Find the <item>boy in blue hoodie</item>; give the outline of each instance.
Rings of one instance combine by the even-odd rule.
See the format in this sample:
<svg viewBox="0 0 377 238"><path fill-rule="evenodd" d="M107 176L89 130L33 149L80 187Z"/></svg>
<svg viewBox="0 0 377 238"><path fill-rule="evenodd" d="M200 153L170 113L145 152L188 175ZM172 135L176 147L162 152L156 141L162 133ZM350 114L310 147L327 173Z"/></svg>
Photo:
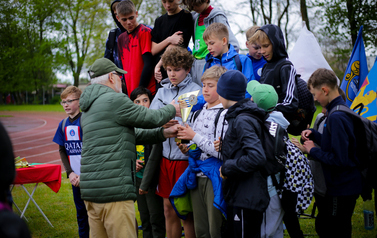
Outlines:
<svg viewBox="0 0 377 238"><path fill-rule="evenodd" d="M253 66L250 59L244 55L239 55L231 44L229 44L229 33L228 29L225 24L219 23L214 23L207 27L203 34L203 38L207 46L209 53L205 56L206 63L203 72L214 65L220 65L230 70L238 70L243 73L246 77L248 82L255 79L253 71ZM246 91L245 96L250 99L250 96Z"/></svg>
<svg viewBox="0 0 377 238"><path fill-rule="evenodd" d="M204 66L203 72L214 65L220 65L224 67L229 70L238 70L243 73L246 77L248 82L255 79L253 71L253 67L251 61L247 56L238 54L234 48L229 42L229 33L228 29L225 24L219 23L213 23L207 27L203 34L203 38L207 46L209 52L205 58L206 63ZM205 103L203 96L199 96L198 99L198 103L194 106L192 110L195 111L201 109ZM245 98L251 98L250 94L247 92L245 87Z"/></svg>
<svg viewBox="0 0 377 238"><path fill-rule="evenodd" d="M255 79L260 82L260 78L262 74L262 70L263 66L267 63L265 59L263 57L261 51L261 46L257 44L254 42L249 41L249 40L253 35L260 27L258 26L253 26L247 30L246 33L246 48L247 46L249 52L247 55L252 62L253 70Z"/></svg>
<svg viewBox="0 0 377 238"><path fill-rule="evenodd" d="M161 88L159 88L150 106L150 109L158 109L168 104L173 100L178 100L178 97L182 94L198 90L201 90L201 87L193 82L190 74L189 74L193 61L193 57L186 49L179 46L172 46L167 49L161 58L162 63L169 77L161 81ZM169 200L170 194L176 182L188 166L188 156L182 154L173 137L163 142L163 147L162 158L160 168L159 183L157 189L156 194L163 197L164 205L164 210L166 222L166 232L168 238L172 238L181 237L182 228L181 227L181 221L174 210ZM186 237L195 237L193 221L189 218L182 221L184 228ZM181 117L176 117L164 126L168 127L182 121Z"/></svg>
<svg viewBox="0 0 377 238"><path fill-rule="evenodd" d="M363 186L362 176L357 166L360 162L356 155L357 143L354 131L354 125L352 119L345 112L337 111L326 118L326 124L322 134L315 130L311 129L303 131L301 135L304 142L303 146L308 154L314 159L320 161L322 166L327 189L325 196L322 201L322 206L316 218L316 231L320 237L351 237L352 233L352 217L357 199L362 192ZM322 107L326 107L327 111L330 112L338 105L346 105L338 91L337 78L333 71L322 68L316 70L310 77L307 84L316 101L318 101ZM320 148L316 147L314 143L320 144Z"/></svg>

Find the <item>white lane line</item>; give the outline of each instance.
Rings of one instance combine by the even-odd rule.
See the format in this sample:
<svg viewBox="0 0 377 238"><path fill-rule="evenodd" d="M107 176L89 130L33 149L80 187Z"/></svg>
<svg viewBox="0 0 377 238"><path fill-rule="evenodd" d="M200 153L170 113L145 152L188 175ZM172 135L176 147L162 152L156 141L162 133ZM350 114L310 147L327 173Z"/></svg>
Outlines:
<svg viewBox="0 0 377 238"><path fill-rule="evenodd" d="M14 150L14 152L18 152L27 150L31 150L37 148L43 147L45 146L49 146L54 144L58 145L57 144L52 142L53 143L48 143L43 145L35 146L22 149L16 150Z"/></svg>
<svg viewBox="0 0 377 238"><path fill-rule="evenodd" d="M47 121L42 119L36 119L44 122L43 123L43 124L36 127L21 131L17 132L14 133L21 133L25 132L39 128L44 127L46 124L47 126Z"/></svg>
<svg viewBox="0 0 377 238"><path fill-rule="evenodd" d="M61 159L56 160L47 162L43 162L45 163L49 163L48 164L50 163L61 162ZM65 171L65 170L64 169L64 171Z"/></svg>
<svg viewBox="0 0 377 238"><path fill-rule="evenodd" d="M46 136L48 137L39 138L41 139L31 140L27 141L18 143L14 143L13 146L17 145L30 143L43 140L47 139L51 139L51 141L53 137L51 136Z"/></svg>
<svg viewBox="0 0 377 238"><path fill-rule="evenodd" d="M59 153L58 150L52 150L54 151L50 151L38 154L25 156L26 160L28 158L35 157L48 154L55 153Z"/></svg>
<svg viewBox="0 0 377 238"><path fill-rule="evenodd" d="M35 133L19 137L18 137L13 138L12 136L12 140L15 140L25 138L30 137L34 136L33 137L37 135L43 134L51 132L55 132L56 131L56 127L55 129L45 130L39 133Z"/></svg>

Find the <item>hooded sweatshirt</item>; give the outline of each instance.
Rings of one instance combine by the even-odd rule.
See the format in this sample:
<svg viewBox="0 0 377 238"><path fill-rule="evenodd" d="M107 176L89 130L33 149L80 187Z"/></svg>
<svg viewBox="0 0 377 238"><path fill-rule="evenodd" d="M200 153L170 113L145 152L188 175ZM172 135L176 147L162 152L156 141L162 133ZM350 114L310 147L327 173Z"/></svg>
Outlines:
<svg viewBox="0 0 377 238"><path fill-rule="evenodd" d="M210 24L218 22L218 23L222 23L228 27L229 35L229 43L234 46L234 48L238 53L239 51L239 45L238 41L235 36L231 30L231 29L226 16L224 12L220 9L215 7L212 10L209 14L208 17L204 18L204 24L207 28ZM194 23L194 27L193 42L195 42L195 39L196 23L200 14L195 12L192 12Z"/></svg>
<svg viewBox="0 0 377 238"><path fill-rule="evenodd" d="M119 35L126 31L124 27L119 23L112 9L113 4L117 2L119 2L122 0L115 0L111 3L110 7L110 11L113 19L118 28L115 28L110 31L108 39L106 41L106 45L104 57L110 60L115 63L117 67L123 69L122 64L118 56L118 51L117 42ZM116 32L115 33L115 37L114 42L109 41L110 39L110 35L113 34L112 32Z"/></svg>
<svg viewBox="0 0 377 238"><path fill-rule="evenodd" d="M150 109L158 109L166 105L170 104L173 99L176 103L179 96L185 93L188 93L193 91L200 90L199 94L201 94L201 87L192 81L191 75L189 73L186 78L180 83L176 86L173 86L168 78L161 81L162 88L159 88L154 99L153 100L150 106ZM170 160L188 160L188 156L182 154L182 153L176 144L175 138L170 138L163 142L163 156ZM182 125L182 120L179 116L175 118Z"/></svg>
<svg viewBox="0 0 377 238"><path fill-rule="evenodd" d="M263 67L262 72L260 79L260 83L272 85L275 89L278 94L279 99L276 106L276 110L282 112L286 118L286 115L296 112L298 108L298 98L296 82L296 71L292 63L287 65L286 62L289 61L285 46L283 34L281 30L278 26L271 24L262 26L259 30L260 30L266 33L273 47L273 56L271 60L266 63Z"/></svg>

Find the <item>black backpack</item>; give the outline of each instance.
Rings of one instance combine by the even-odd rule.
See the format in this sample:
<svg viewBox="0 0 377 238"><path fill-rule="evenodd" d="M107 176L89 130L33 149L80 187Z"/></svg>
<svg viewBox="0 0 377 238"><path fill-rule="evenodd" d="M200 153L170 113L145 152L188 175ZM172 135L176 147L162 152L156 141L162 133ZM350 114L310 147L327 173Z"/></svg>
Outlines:
<svg viewBox="0 0 377 238"><path fill-rule="evenodd" d="M303 80L299 74L296 74L296 84L299 104L296 112L288 115L284 114L285 118L291 123L287 129L288 133L296 136L300 135L303 130L307 129L307 124L311 125L312 119L316 109L313 96L307 87L307 83ZM279 69L285 65L294 65L288 60L283 63Z"/></svg>
<svg viewBox="0 0 377 238"><path fill-rule="evenodd" d="M287 147L285 141L288 137L287 131L277 123L264 120L264 121L257 117L251 114L246 114L254 118L260 123L262 130L259 135L259 139L261 140L267 160L266 165L264 169L266 174L271 176L273 184L276 188L281 188L284 182L285 168L286 159L287 151ZM280 172L280 182L277 182L275 175Z"/></svg>
<svg viewBox="0 0 377 238"><path fill-rule="evenodd" d="M328 114L329 118L333 112L339 111L347 113L352 119L354 126L354 130L356 141L356 153L360 163L356 163L362 175L366 180L367 183L375 189L377 189L377 123L371 121L363 117L356 113L345 105L336 105ZM363 108L363 104L358 104L354 109L354 110L360 107L359 112L360 114ZM327 125L328 130L330 134L330 128L328 124Z"/></svg>

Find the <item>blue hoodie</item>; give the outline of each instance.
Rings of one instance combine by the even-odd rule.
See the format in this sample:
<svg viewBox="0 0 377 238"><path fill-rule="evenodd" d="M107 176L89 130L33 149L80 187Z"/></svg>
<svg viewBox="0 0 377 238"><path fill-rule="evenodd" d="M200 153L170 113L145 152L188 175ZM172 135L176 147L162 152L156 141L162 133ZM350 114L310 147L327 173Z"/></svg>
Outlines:
<svg viewBox="0 0 377 238"><path fill-rule="evenodd" d="M257 81L260 81L260 78L262 74L262 69L263 67L267 62L263 57L259 59L259 60L252 57L252 56L248 54L245 56L249 57L249 58L252 62L254 76Z"/></svg>
<svg viewBox="0 0 377 238"><path fill-rule="evenodd" d="M229 70L238 70L237 67L234 62L234 57L238 54L236 51L233 46L233 45L229 44L229 50L221 56L221 59L214 57L213 57L209 52L205 58L206 62L211 61L209 68L215 65L220 65L224 67ZM242 72L246 77L248 82L255 79L253 71L253 66L251 61L247 56L239 54L239 57L241 62L242 68ZM245 97L246 98L251 98L251 95L246 92ZM205 70L205 68L204 67L203 74Z"/></svg>

